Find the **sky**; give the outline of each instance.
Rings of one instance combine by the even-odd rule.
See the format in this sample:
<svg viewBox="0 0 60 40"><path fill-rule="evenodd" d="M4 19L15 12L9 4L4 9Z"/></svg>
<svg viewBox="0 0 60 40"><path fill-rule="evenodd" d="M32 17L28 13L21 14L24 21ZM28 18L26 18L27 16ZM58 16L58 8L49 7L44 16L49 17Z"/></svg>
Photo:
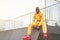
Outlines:
<svg viewBox="0 0 60 40"><path fill-rule="evenodd" d="M10 20L12 19L20 16L32 12L32 11L35 11L35 7L39 6L41 10L41 8L44 8L45 5L44 5L44 0L0 0L0 19L4 19L4 20ZM48 13L49 13L55 17L52 17L52 19L54 18L54 19L59 19L60 17L58 15L60 13L59 10L60 10L60 8L57 9L57 8L54 8L59 6L56 6L52 8L49 8ZM28 16L24 18L26 18L26 20L25 19L22 20L24 24L24 26L27 26L28 25L28 21L30 23L30 19L28 20ZM49 5L49 4L53 4L56 1L49 3L51 0L48 0L48 3L47 3ZM9 28L10 27L9 25L6 26L7 27ZM20 23L20 22L16 22L16 24ZM20 24L18 25L17 26L20 27ZM56 10L58 10L58 12ZM52 14L53 12L54 14ZM21 20L19 19L19 21ZM51 10L51 13L50 10ZM49 18L50 19L51 17ZM11 27L12 28L12 26ZM49 3L49 4L48 3ZM58 9L59 9L59 10ZM57 16L58 16L58 17ZM29 17L30 18L30 17ZM18 19L17 19L18 20ZM14 22L14 21L13 21ZM51 22L50 22L51 23ZM13 25L13 24L12 24ZM16 26L16 25L15 25ZM4 26L5 27L5 26ZM22 26L21 27L22 27Z"/></svg>
<svg viewBox="0 0 60 40"><path fill-rule="evenodd" d="M41 8L45 7L44 6L44 0L0 0L0 19L9 20L10 20L19 16L29 13L33 11L35 11L35 7L39 6Z"/></svg>

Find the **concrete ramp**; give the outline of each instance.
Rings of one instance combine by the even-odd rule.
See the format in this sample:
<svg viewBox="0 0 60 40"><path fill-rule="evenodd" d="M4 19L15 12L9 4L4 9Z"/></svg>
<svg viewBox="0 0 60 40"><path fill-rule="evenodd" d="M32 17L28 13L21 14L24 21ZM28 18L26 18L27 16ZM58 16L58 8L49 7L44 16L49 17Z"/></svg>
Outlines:
<svg viewBox="0 0 60 40"><path fill-rule="evenodd" d="M5 31L0 32L0 40L23 40L23 38L26 34L27 28L19 28L21 29L17 29ZM49 26L48 27L48 39L46 40L60 40L60 27L56 26L55 27ZM42 31L40 31L40 33L37 37L38 37L37 40L43 40L42 33ZM36 37L36 34L33 34L32 37L34 35ZM35 39L34 37L33 40ZM33 31L33 33L34 33L34 32Z"/></svg>
<svg viewBox="0 0 60 40"><path fill-rule="evenodd" d="M0 32L0 40L22 40L23 38L26 34L27 28L20 28L22 29L18 29L6 31Z"/></svg>

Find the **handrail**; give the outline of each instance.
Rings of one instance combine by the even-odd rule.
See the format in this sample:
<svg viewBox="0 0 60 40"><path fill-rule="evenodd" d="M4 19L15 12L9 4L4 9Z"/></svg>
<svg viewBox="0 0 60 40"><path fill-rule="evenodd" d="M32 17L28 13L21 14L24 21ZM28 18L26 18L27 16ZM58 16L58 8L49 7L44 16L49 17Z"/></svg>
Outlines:
<svg viewBox="0 0 60 40"><path fill-rule="evenodd" d="M25 17L26 15L30 17L32 13L34 13L34 11L31 12L23 15L24 15L17 17L10 20L9 21L5 22L5 24L2 25L8 24L8 25L6 25L7 26L10 27L11 26L12 27L12 25L13 25L13 27L16 27L16 24L15 23L17 23L20 26L21 21L20 20L22 18L23 19L23 17ZM55 5L60 4L60 2L45 7L47 7L41 8L41 10L44 10L45 8L48 8L56 5ZM54 23L60 23L60 21L57 20L50 20L50 19L46 19L46 22L48 23L49 21L53 21ZM19 19L17 21L19 20L19 23L14 20ZM29 22L32 22L29 20L29 22L28 22L29 23ZM3 26L0 25L1 27ZM26 26L25 24L24 26ZM27 18L27 19L29 19ZM46 17L46 16L45 16ZM24 22L24 21L23 21ZM10 23L11 23L11 24ZM13 24L12 24L13 23ZM11 24L12 24L12 25ZM5 26L4 27L5 27Z"/></svg>
<svg viewBox="0 0 60 40"><path fill-rule="evenodd" d="M49 6L42 8L40 9L42 10L46 8L48 8L58 4L60 4L60 2L53 4ZM34 11L31 12L26 14L25 14L21 16L17 17L11 20L14 20L20 17L27 15L34 13Z"/></svg>
<svg viewBox="0 0 60 40"><path fill-rule="evenodd" d="M45 21L54 21L60 23L60 21L54 20L45 19L47 20Z"/></svg>
<svg viewBox="0 0 60 40"><path fill-rule="evenodd" d="M60 2L60 1L56 0L54 1L59 2Z"/></svg>
<svg viewBox="0 0 60 40"><path fill-rule="evenodd" d="M9 21L11 21L24 16L34 13L34 11L31 12L18 17L14 18L10 20ZM40 9L42 10L46 8L48 8L58 4L60 4L59 2L54 4L53 4L49 6L48 6ZM46 20L51 21L55 21L57 20L51 20L47 19ZM60 23L60 21L57 21L58 22ZM6 22L5 21L5 23L6 23ZM8 21L7 21L7 22L8 22Z"/></svg>

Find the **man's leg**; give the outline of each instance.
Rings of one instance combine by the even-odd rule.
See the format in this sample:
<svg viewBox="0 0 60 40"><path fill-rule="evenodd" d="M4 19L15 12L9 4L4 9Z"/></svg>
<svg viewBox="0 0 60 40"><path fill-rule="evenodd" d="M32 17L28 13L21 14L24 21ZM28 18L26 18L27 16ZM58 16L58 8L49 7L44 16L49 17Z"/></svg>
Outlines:
<svg viewBox="0 0 60 40"><path fill-rule="evenodd" d="M47 28L46 23L47 22L43 21L42 24L43 36L44 39L48 38L47 32Z"/></svg>
<svg viewBox="0 0 60 40"><path fill-rule="evenodd" d="M30 24L29 24L27 32L27 35L25 36L23 40L30 40L31 38L31 33L33 25L33 23L32 23Z"/></svg>
<svg viewBox="0 0 60 40"><path fill-rule="evenodd" d="M33 28L36 26L37 28L38 24L37 22L32 22L28 27L28 29L27 34L30 35L31 35L32 29Z"/></svg>
<svg viewBox="0 0 60 40"><path fill-rule="evenodd" d="M43 33L47 33L47 29L46 22L44 20L42 23L42 27Z"/></svg>
<svg viewBox="0 0 60 40"><path fill-rule="evenodd" d="M32 28L33 24L31 24L28 26L27 35L31 35Z"/></svg>
<svg viewBox="0 0 60 40"><path fill-rule="evenodd" d="M39 31L34 28L36 26L37 27L38 26L38 23L37 22L34 22L28 26L28 32L26 33L31 36L31 40L37 40L38 36L39 36L40 30ZM37 26L36 25L37 25Z"/></svg>

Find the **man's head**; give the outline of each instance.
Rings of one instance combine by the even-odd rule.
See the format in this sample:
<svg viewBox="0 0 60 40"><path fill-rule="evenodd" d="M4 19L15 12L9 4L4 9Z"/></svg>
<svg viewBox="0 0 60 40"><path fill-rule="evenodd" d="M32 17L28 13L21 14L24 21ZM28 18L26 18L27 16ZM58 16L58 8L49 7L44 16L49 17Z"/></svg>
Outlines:
<svg viewBox="0 0 60 40"><path fill-rule="evenodd" d="M39 7L36 7L36 13L39 13L40 11Z"/></svg>

